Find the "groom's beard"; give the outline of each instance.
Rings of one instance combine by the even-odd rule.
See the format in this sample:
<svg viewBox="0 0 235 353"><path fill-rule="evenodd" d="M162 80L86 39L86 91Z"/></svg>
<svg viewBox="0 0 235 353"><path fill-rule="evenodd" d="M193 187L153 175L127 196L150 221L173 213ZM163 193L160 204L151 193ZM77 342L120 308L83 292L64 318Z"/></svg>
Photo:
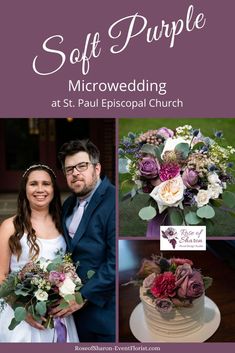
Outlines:
<svg viewBox="0 0 235 353"><path fill-rule="evenodd" d="M81 176L74 177L71 183L71 190L75 193L77 197L81 197L84 198L88 196L92 192L96 185L98 180L98 176L96 174L95 169L92 174L92 178L91 181L87 181L85 177Z"/></svg>

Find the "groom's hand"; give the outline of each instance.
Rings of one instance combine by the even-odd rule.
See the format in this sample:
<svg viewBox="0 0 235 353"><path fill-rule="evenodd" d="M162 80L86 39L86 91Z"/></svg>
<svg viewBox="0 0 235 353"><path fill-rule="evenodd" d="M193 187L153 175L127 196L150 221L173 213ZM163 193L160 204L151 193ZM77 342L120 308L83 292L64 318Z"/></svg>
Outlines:
<svg viewBox="0 0 235 353"><path fill-rule="evenodd" d="M54 317L59 317L63 318L68 316L75 312L75 311L79 310L84 306L85 302L84 302L81 304L76 303L75 301L71 301L70 303L69 301L69 306L63 309L62 309L58 306L54 308L50 311L50 314Z"/></svg>

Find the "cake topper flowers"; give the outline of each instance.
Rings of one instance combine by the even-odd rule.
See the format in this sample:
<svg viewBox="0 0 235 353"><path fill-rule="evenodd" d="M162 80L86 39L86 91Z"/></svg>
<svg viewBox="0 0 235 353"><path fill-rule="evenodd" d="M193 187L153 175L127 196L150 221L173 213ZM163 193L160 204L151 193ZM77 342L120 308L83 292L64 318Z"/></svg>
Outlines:
<svg viewBox="0 0 235 353"><path fill-rule="evenodd" d="M122 137L119 148L119 172L124 175L125 181L133 187L124 198L133 198L139 193L147 193L150 197L148 205L143 205L139 212L140 219L151 220L160 214L170 216L170 224L179 225L197 225L204 224L215 217L215 208L225 205L229 213L234 216L235 196L232 192L226 190L228 185L235 183L232 174L232 160L235 149L231 146L226 144L222 131L216 131L213 138L205 136L199 129L195 129L190 125L178 126L174 131L166 127L148 131L140 134L129 133L127 137Z"/></svg>
<svg viewBox="0 0 235 353"><path fill-rule="evenodd" d="M161 256L152 255L151 260L147 259L143 259L140 269L136 275L136 279L131 283L136 283L142 286L144 291L144 294L151 298L155 304L157 310L162 313L170 312L174 307L188 307L192 306L194 300L204 295L206 289L212 285L212 278L203 276L200 270L195 268L192 261L188 259L178 258L172 258L168 259Z"/></svg>

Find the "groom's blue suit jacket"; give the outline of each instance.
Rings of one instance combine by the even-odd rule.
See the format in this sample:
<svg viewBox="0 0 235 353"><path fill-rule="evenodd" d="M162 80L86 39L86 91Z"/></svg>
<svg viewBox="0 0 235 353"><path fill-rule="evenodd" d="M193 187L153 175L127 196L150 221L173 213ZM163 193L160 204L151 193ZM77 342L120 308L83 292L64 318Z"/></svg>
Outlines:
<svg viewBox="0 0 235 353"><path fill-rule="evenodd" d="M88 299L88 303L81 309L75 313L75 320L79 320L79 325L86 326L89 330L101 334L115 335L115 260L116 256L115 247L115 188L106 177L105 177L93 195L84 213L80 224L72 240L68 234L65 222L67 217L71 214L76 202L76 196L72 195L64 202L62 215L64 235L66 239L68 250L72 255L74 262L80 261L77 272L84 284L80 292L84 298ZM87 273L90 269L96 271L92 278L88 280Z"/></svg>

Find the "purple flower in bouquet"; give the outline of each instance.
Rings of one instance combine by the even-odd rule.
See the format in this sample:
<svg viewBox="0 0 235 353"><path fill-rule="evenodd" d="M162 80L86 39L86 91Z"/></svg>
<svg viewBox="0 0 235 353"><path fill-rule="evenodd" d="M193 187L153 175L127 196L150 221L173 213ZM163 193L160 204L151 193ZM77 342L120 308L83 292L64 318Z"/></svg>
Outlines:
<svg viewBox="0 0 235 353"><path fill-rule="evenodd" d="M49 275L49 279L50 283L58 286L59 284L65 280L65 274L60 272L55 271L51 271Z"/></svg>
<svg viewBox="0 0 235 353"><path fill-rule="evenodd" d="M139 168L140 174L141 176L146 178L147 179L152 179L157 177L158 175L159 168L159 164L155 158L151 157L144 157L139 163Z"/></svg>
<svg viewBox="0 0 235 353"><path fill-rule="evenodd" d="M157 130L157 135L159 135L165 138L165 139L170 138L174 136L174 132L172 130L165 127L163 127Z"/></svg>
<svg viewBox="0 0 235 353"><path fill-rule="evenodd" d="M192 274L188 274L185 278L183 282L181 283L180 287L177 292L178 296L181 298L197 298L201 296L204 292L204 285L202 277L200 272L195 270L194 270Z"/></svg>
<svg viewBox="0 0 235 353"><path fill-rule="evenodd" d="M158 299L156 302L156 307L159 312L164 313L169 313L172 309L173 305L171 300L167 299Z"/></svg>
<svg viewBox="0 0 235 353"><path fill-rule="evenodd" d="M179 165L178 165L174 163L165 163L163 164L162 164L160 169L159 174L161 180L164 181L171 179L179 175L180 175L180 169Z"/></svg>
<svg viewBox="0 0 235 353"><path fill-rule="evenodd" d="M197 187L198 178L198 174L195 170L187 168L187 169L183 172L182 177L184 185L188 188L193 188Z"/></svg>
<svg viewBox="0 0 235 353"><path fill-rule="evenodd" d="M151 292L155 297L160 298L174 297L176 293L175 279L175 275L171 272L165 272L162 274L158 275L154 281L153 285L151 288Z"/></svg>

